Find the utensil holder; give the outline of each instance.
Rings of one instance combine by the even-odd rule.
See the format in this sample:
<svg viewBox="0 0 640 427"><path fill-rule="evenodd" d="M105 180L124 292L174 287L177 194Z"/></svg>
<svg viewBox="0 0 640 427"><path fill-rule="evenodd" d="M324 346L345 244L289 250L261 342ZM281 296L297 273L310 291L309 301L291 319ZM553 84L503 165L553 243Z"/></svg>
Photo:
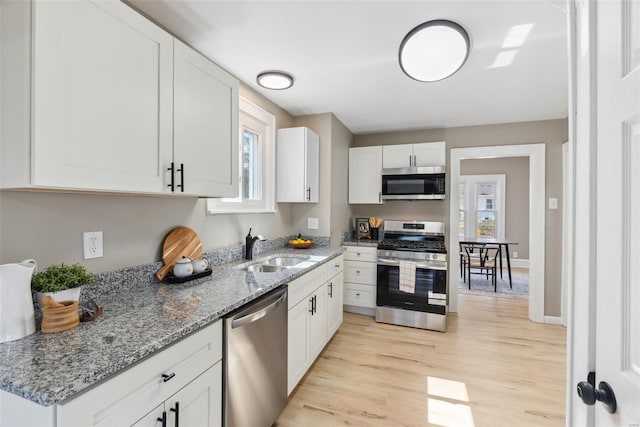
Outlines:
<svg viewBox="0 0 640 427"><path fill-rule="evenodd" d="M379 228L374 228L373 226L370 230L371 239L374 240L378 240L379 236Z"/></svg>
<svg viewBox="0 0 640 427"><path fill-rule="evenodd" d="M59 332L74 328L79 324L78 301L60 301L57 306L45 305L42 308L42 313L43 315L41 329L42 333L52 333Z"/></svg>

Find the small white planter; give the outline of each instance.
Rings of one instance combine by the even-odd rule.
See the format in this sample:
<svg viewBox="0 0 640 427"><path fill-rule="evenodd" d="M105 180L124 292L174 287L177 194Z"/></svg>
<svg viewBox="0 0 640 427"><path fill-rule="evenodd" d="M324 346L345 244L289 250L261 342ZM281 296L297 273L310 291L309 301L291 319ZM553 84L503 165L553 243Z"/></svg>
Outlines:
<svg viewBox="0 0 640 427"><path fill-rule="evenodd" d="M76 287L78 288L73 288L62 291L54 292L39 293L39 301L45 296L51 296L56 302L67 301L79 301L81 289L81 287Z"/></svg>

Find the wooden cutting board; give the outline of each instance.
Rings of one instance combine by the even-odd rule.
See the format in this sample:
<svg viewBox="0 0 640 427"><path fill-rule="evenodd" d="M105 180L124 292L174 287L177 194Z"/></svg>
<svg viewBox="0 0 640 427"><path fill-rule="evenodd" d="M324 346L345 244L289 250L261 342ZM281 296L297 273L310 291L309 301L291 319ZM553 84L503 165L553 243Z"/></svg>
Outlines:
<svg viewBox="0 0 640 427"><path fill-rule="evenodd" d="M200 238L195 231L187 227L181 226L173 229L165 238L163 246L163 258L164 266L155 273L158 280L163 280L166 275L174 266L176 262L184 257L193 259L202 257L202 246Z"/></svg>

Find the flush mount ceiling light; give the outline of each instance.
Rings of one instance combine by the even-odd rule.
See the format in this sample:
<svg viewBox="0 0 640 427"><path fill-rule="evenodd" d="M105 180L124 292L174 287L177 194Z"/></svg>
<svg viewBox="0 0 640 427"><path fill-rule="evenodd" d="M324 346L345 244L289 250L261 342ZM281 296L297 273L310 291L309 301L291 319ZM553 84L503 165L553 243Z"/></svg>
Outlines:
<svg viewBox="0 0 640 427"><path fill-rule="evenodd" d="M257 77L257 81L258 85L268 89L277 90L281 90L290 88L293 84L294 81L292 76L284 72L278 71L266 71L261 73Z"/></svg>
<svg viewBox="0 0 640 427"><path fill-rule="evenodd" d="M468 57L470 45L469 35L463 27L456 23L448 20L433 20L421 24L412 29L402 40L399 50L399 57L400 67L406 75L415 80L423 82L434 82L447 78L460 69Z"/></svg>

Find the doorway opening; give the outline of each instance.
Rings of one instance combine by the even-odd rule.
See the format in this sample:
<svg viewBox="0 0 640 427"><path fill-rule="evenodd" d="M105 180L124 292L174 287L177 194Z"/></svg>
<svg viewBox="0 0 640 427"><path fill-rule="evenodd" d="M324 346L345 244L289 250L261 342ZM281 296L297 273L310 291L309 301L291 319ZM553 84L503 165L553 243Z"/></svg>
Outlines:
<svg viewBox="0 0 640 427"><path fill-rule="evenodd" d="M460 175L461 161L467 159L482 159L512 157L529 157L529 213L528 236L545 236L545 144L539 144L531 144L479 147L450 149L450 165L451 189L458 189L460 184ZM537 239L531 238L528 246L529 258L529 287L528 291L529 309L529 319L535 322L544 323L544 313L545 239ZM460 258L452 255L449 259L449 283L456 283L460 274ZM459 211L459 198L450 196L450 228L457 226ZM458 290L456 286L450 286L449 299L449 312L458 312ZM449 244L450 252L454 252L459 246L460 237L458 231L449 229Z"/></svg>

